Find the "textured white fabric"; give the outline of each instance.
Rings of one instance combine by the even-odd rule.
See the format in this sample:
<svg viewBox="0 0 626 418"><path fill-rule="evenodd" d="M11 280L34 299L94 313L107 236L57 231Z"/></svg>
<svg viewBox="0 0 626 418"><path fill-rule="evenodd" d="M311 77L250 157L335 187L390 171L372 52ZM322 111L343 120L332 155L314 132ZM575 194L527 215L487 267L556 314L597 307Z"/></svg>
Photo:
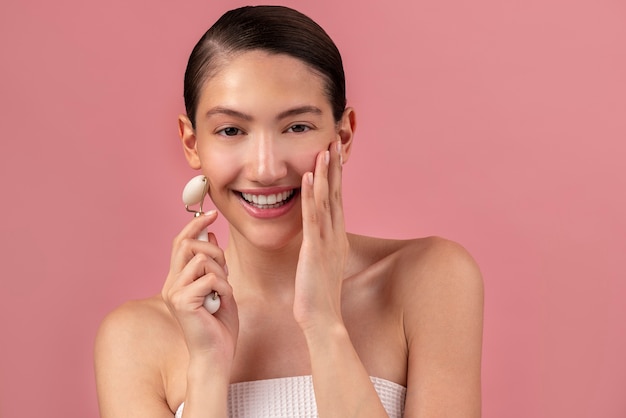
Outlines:
<svg viewBox="0 0 626 418"><path fill-rule="evenodd" d="M228 415L232 418L317 418L317 411L312 380L311 376L290 377L237 383L230 385L228 397ZM370 377L382 403L390 418L399 418L403 416L406 392L406 388L396 383L374 377ZM175 418L181 418L184 404L181 404L176 413Z"/></svg>

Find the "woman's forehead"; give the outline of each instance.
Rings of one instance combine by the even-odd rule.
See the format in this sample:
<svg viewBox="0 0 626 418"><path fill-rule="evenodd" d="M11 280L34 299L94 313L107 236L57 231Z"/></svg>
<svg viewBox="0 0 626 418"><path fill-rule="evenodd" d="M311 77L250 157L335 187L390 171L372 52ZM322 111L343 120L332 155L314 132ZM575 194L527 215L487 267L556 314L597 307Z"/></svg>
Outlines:
<svg viewBox="0 0 626 418"><path fill-rule="evenodd" d="M256 50L238 54L224 61L203 86L199 106L205 108L216 106L237 107L242 106L246 107L267 106L300 106L308 104L330 109L330 104L325 93L325 84L324 79L301 60L284 54L275 54Z"/></svg>

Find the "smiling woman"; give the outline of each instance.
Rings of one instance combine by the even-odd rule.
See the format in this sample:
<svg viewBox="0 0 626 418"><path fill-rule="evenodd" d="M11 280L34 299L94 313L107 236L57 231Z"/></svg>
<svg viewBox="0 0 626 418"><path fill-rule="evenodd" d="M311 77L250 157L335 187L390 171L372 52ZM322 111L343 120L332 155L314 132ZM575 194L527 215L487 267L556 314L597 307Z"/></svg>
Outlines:
<svg viewBox="0 0 626 418"><path fill-rule="evenodd" d="M482 278L472 258L457 244L442 239L386 240L346 233L342 203L342 167L350 158L356 125L355 110L346 106L344 74L338 50L323 30L309 18L289 8L265 6L242 8L228 12L199 40L190 57L185 78L186 115L179 116L179 131L187 163L207 178L209 195L217 209L191 221L174 240L170 268L160 295L121 306L107 317L100 328L96 350L96 368L101 417L242 416L480 416L480 363L482 324ZM222 249L211 231L207 243L195 238L216 220L218 211L229 223L228 247ZM203 306L204 298L213 292L219 293L222 305L213 316Z"/></svg>
<svg viewBox="0 0 626 418"><path fill-rule="evenodd" d="M180 116L180 132L187 158L192 168L202 169L209 182L209 193L218 210L230 221L232 245L240 245L241 239L254 242L256 246L268 249L287 245L301 230L300 184L304 173L313 170L316 155L325 150L340 137L346 158L350 151L354 124L353 109L346 109L339 120L334 120L332 108L324 92L324 80L300 60L287 55L255 50L237 54L212 77L203 83L197 106L197 114L204 116L197 119L194 126L188 116ZM292 197L277 207L262 207L271 196L284 193Z"/></svg>

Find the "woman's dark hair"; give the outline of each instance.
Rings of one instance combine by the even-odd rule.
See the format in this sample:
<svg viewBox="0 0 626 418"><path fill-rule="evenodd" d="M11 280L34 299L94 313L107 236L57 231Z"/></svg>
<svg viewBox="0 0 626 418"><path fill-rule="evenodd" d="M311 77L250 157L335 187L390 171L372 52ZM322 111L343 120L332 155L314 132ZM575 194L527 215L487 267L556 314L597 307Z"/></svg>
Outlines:
<svg viewBox="0 0 626 418"><path fill-rule="evenodd" d="M206 32L193 49L186 68L184 83L184 98L187 115L195 129L197 107L202 88L206 82L232 54L254 50L262 50L271 53L288 55L304 62L324 79L326 94L331 104L335 122L340 120L346 105L345 90L345 78L341 56L335 44L322 28L310 18L299 12L283 6L247 6L227 12Z"/></svg>

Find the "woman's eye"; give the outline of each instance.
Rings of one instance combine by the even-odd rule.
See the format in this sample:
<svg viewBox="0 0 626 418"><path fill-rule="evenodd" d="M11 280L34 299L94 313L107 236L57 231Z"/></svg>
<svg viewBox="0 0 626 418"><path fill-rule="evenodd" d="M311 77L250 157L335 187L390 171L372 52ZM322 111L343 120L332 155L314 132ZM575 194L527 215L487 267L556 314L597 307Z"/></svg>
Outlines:
<svg viewBox="0 0 626 418"><path fill-rule="evenodd" d="M223 129L222 128L219 132L218 130L218 134L226 136L235 136L240 134L243 132L239 129L234 127L227 127Z"/></svg>
<svg viewBox="0 0 626 418"><path fill-rule="evenodd" d="M288 130L288 132L300 133L308 131L310 128L309 126L301 124L294 124L296 125L292 125Z"/></svg>

